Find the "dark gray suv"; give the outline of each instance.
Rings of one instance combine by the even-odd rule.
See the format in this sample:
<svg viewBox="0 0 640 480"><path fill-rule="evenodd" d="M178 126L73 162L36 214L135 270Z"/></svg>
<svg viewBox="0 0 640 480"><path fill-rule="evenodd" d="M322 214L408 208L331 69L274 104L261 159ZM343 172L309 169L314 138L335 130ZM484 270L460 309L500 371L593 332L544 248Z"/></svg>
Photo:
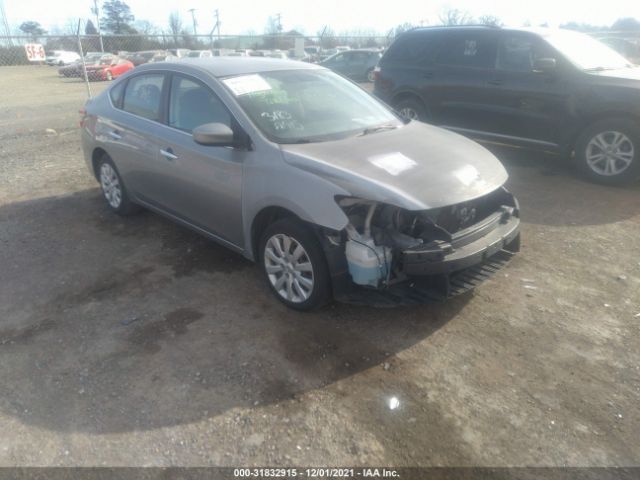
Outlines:
<svg viewBox="0 0 640 480"><path fill-rule="evenodd" d="M566 30L477 27L416 28L400 36L382 57L377 68L374 93L406 117L430 122L478 139L530 147L574 157L576 166L590 178L601 183L617 184L636 180L640 175L640 67L634 65L604 44L586 35Z"/></svg>

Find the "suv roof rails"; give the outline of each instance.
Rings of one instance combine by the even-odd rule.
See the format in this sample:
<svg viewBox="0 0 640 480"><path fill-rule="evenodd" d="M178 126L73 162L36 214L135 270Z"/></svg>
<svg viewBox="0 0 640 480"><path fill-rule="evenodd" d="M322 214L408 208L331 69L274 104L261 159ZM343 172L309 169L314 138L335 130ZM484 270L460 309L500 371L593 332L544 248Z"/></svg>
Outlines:
<svg viewBox="0 0 640 480"><path fill-rule="evenodd" d="M423 29L434 29L441 28L446 29L451 28L455 28L476 27L474 28L483 27L489 29L501 29L502 27L498 25L482 24L462 24L458 25L439 25L417 26L412 28L406 31L411 31Z"/></svg>

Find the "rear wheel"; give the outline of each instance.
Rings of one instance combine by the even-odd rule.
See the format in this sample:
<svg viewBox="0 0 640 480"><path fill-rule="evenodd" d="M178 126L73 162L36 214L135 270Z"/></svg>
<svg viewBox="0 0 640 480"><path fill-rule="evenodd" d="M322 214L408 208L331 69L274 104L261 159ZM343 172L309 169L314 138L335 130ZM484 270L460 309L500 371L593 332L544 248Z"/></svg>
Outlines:
<svg viewBox="0 0 640 480"><path fill-rule="evenodd" d="M116 213L124 216L132 214L138 211L139 207L131 202L128 196L126 189L118 171L111 159L105 154L98 162L96 168L98 177L103 195L110 209Z"/></svg>
<svg viewBox="0 0 640 480"><path fill-rule="evenodd" d="M627 183L636 180L640 177L640 124L628 119L622 118L618 119L608 119L597 122L587 128L578 139L576 146L576 157L577 167L591 180L604 184L615 185Z"/></svg>
<svg viewBox="0 0 640 480"><path fill-rule="evenodd" d="M314 235L304 224L291 218L287 218L278 221L268 226L262 236L260 243L260 260L266 280L275 296L283 303L293 309L306 311L320 307L327 302L330 296L330 282L328 269L323 251Z"/></svg>
<svg viewBox="0 0 640 480"><path fill-rule="evenodd" d="M404 118L408 120L426 121L428 118L428 112L422 101L415 97L406 97L395 103L395 110Z"/></svg>
<svg viewBox="0 0 640 480"><path fill-rule="evenodd" d="M374 69L372 68L368 70L366 74L367 80L367 81L372 83L375 82L375 76Z"/></svg>

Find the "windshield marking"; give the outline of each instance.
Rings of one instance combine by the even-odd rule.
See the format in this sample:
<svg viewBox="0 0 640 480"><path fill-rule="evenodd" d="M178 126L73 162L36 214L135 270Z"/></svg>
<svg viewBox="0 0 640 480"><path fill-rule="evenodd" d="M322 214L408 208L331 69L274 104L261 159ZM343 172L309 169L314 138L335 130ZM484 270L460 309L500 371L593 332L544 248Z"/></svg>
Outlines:
<svg viewBox="0 0 640 480"><path fill-rule="evenodd" d="M223 80L223 81L231 90L235 96L239 96L251 93L270 90L273 88L270 85L263 77L258 74L253 74L249 75L246 75L234 77Z"/></svg>

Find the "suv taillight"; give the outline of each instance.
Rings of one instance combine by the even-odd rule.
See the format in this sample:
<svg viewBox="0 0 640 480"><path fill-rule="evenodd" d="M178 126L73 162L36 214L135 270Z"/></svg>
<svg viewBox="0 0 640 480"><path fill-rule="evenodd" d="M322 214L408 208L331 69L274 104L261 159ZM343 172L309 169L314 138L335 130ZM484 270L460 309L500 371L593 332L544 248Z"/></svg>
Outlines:
<svg viewBox="0 0 640 480"><path fill-rule="evenodd" d="M378 80L380 73L381 70L379 65L376 65L373 71L375 81L376 80Z"/></svg>

